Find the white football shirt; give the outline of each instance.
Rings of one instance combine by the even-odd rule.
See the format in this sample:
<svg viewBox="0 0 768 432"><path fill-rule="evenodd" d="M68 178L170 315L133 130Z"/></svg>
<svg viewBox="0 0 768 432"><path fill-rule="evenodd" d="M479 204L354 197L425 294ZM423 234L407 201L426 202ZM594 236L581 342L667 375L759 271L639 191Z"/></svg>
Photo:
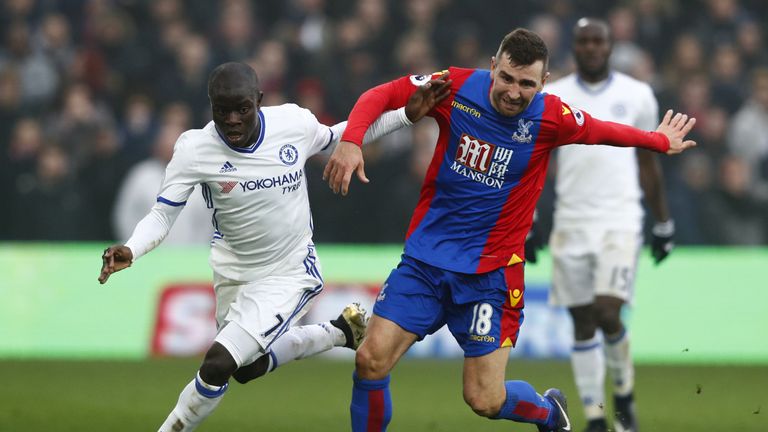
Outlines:
<svg viewBox="0 0 768 432"><path fill-rule="evenodd" d="M597 225L603 228L616 229L640 230L642 225L643 209L640 201L642 196L635 149L606 146L592 146L570 145L557 148L556 194L554 228L572 228ZM545 92L557 95L572 106L588 112L597 118L633 126L645 130L655 130L658 122L658 104L650 86L622 73L612 71L605 81L592 85L584 82L574 73L545 86Z"/></svg>
<svg viewBox="0 0 768 432"><path fill-rule="evenodd" d="M247 148L230 147L211 121L202 129L190 130L182 134L177 141L155 205L147 216L139 222L126 244L132 251L135 260L157 246L167 234L196 185L201 184L207 206L213 210L213 239L209 263L217 274L235 281L252 281L285 269L300 266L312 245L312 223L304 167L306 159L337 142L346 125L346 121L331 127L320 124L310 111L293 104L262 108L258 111L261 125L259 137ZM369 129L366 138L371 140L409 124L403 108L383 114Z"/></svg>

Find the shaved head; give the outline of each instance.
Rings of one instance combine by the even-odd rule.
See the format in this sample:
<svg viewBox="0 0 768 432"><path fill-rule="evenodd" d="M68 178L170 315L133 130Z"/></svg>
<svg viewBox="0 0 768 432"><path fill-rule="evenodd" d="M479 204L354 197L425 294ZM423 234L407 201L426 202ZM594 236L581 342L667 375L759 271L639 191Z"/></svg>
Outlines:
<svg viewBox="0 0 768 432"><path fill-rule="evenodd" d="M210 99L215 95L219 95L223 94L230 95L236 94L254 96L260 92L258 76L254 70L247 64L238 62L229 62L220 65L214 69L210 75L208 83L208 95Z"/></svg>
<svg viewBox="0 0 768 432"><path fill-rule="evenodd" d="M610 39L611 35L610 27L607 22L601 19L594 18L588 17L581 17L577 22L574 27L574 36L579 36L580 33L589 29L593 31L601 32L605 38Z"/></svg>

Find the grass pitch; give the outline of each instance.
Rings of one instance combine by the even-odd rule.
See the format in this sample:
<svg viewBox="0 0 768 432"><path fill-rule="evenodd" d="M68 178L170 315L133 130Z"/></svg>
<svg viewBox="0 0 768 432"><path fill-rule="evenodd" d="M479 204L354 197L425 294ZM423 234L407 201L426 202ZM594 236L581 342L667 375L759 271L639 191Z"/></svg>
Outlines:
<svg viewBox="0 0 768 432"><path fill-rule="evenodd" d="M178 393L191 378L199 364L199 359L154 359L142 362L93 361L0 361L0 432L22 432L155 431L175 403ZM642 431L647 432L768 432L768 367L692 366L638 366L637 371L637 402ZM348 411L352 366L351 362L313 359L289 364L272 374L243 386L233 383L219 408L198 430L231 432L240 431L349 431ZM394 370L392 386L394 415L389 431L465 432L470 431L536 431L535 427L479 418L463 403L461 392L461 365L460 361L405 360ZM580 432L584 423L567 362L537 362L512 360L508 367L508 378L528 380L540 391L553 386L563 388L569 397L575 432Z"/></svg>

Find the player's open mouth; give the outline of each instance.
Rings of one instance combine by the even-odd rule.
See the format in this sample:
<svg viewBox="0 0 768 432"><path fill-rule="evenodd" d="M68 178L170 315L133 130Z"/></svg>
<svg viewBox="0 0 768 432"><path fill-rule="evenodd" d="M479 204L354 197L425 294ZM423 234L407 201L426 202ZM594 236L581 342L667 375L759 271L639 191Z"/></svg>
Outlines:
<svg viewBox="0 0 768 432"><path fill-rule="evenodd" d="M233 133L227 133L226 136L230 142L238 142L243 136L243 134L237 133L231 132Z"/></svg>
<svg viewBox="0 0 768 432"><path fill-rule="evenodd" d="M507 108L512 109L519 109L522 105L522 101L511 101L504 99L502 99L502 101Z"/></svg>

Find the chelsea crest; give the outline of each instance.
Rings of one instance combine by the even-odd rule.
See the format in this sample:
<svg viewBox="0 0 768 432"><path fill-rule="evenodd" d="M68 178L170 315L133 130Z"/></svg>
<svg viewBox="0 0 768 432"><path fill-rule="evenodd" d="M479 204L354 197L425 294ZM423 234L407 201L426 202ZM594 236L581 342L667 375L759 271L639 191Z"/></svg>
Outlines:
<svg viewBox="0 0 768 432"><path fill-rule="evenodd" d="M290 144L286 144L280 148L279 153L279 158L285 165L290 166L295 164L298 159L298 151L294 146Z"/></svg>

